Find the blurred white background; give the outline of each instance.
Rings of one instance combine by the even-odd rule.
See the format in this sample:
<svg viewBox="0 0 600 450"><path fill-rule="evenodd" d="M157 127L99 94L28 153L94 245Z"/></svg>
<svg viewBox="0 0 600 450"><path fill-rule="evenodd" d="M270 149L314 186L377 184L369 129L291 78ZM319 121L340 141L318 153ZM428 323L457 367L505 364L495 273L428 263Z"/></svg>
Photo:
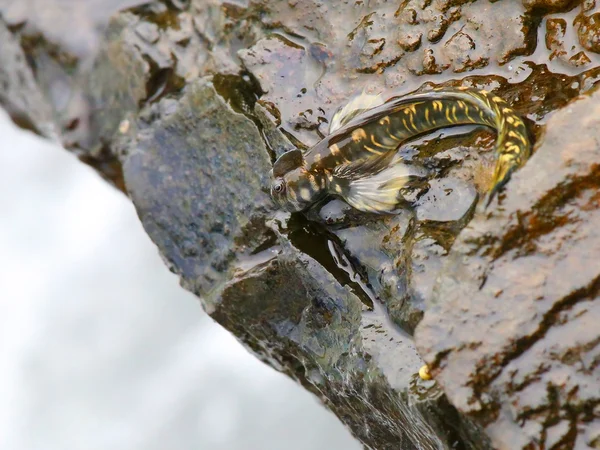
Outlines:
<svg viewBox="0 0 600 450"><path fill-rule="evenodd" d="M130 201L66 151L31 134L17 129L0 109L0 400L0 450L180 450L357 449L361 448L339 421L298 385L256 360L230 335L203 313L197 299L179 287L177 278L167 270L139 222Z"/></svg>

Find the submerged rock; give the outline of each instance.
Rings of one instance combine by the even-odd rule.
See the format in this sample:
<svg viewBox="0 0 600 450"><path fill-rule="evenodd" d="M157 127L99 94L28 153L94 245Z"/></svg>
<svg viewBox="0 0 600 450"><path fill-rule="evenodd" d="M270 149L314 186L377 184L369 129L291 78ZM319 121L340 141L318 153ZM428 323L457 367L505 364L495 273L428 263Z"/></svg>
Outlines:
<svg viewBox="0 0 600 450"><path fill-rule="evenodd" d="M452 402L461 411L481 421L497 449L559 448L600 448L600 335L600 264L596 261L600 250L600 234L596 231L600 220L600 97L598 93L573 103L550 118L542 144L526 166L513 177L510 187L489 212L477 214L456 240L446 260L423 321L419 324L416 336L419 349Z"/></svg>

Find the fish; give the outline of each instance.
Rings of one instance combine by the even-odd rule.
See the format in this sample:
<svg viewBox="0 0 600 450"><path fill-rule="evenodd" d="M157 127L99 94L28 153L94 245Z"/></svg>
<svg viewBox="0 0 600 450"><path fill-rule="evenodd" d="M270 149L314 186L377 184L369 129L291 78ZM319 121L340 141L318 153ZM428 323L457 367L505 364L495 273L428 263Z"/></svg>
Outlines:
<svg viewBox="0 0 600 450"><path fill-rule="evenodd" d="M484 90L459 87L455 88L437 88L431 91L398 96L382 101L379 97L363 93L336 112L332 118L329 135L305 152L292 150L280 156L272 166L270 194L277 205L292 212L303 211L328 196L337 196L359 211L375 213L393 213L402 203L401 190L423 180L427 174L424 169L398 162L397 151L406 141L441 128L469 124L482 125L495 130L497 135L495 150L496 161L491 188L487 194L486 207L509 180L514 171L523 166L531 154L531 145L524 122L503 98Z"/></svg>

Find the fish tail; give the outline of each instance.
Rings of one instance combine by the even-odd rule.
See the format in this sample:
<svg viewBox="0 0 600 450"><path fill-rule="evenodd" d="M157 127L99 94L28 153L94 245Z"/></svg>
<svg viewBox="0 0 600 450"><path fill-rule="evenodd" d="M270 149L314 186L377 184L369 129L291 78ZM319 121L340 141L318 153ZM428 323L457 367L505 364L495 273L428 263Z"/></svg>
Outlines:
<svg viewBox="0 0 600 450"><path fill-rule="evenodd" d="M531 154L531 145L524 121L520 118L504 99L487 91L463 90L457 95L473 98L485 114L480 116L483 122L489 120L497 132L497 137L495 153L496 161L491 187L487 195L485 206L487 207L510 179L511 175L519 168L523 166Z"/></svg>
<svg viewBox="0 0 600 450"><path fill-rule="evenodd" d="M495 154L497 158L491 187L487 197L486 208L495 196L507 183L514 172L525 164L531 154L531 145L524 121L502 100L495 96L492 101L496 104L497 116L496 116L498 135Z"/></svg>
<svg viewBox="0 0 600 450"><path fill-rule="evenodd" d="M487 208L502 188L507 184L515 170L520 166L510 155L501 155L498 159L495 168L491 186L485 200L485 208Z"/></svg>

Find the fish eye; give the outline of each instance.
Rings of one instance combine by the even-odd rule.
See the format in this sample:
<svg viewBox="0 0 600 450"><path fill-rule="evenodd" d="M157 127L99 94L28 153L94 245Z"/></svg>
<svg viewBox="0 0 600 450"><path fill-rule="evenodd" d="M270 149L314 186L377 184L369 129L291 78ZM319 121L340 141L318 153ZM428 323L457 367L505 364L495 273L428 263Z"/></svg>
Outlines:
<svg viewBox="0 0 600 450"><path fill-rule="evenodd" d="M277 193L282 193L285 189L285 184L284 180L280 179L279 179L274 182L272 187L274 192Z"/></svg>

